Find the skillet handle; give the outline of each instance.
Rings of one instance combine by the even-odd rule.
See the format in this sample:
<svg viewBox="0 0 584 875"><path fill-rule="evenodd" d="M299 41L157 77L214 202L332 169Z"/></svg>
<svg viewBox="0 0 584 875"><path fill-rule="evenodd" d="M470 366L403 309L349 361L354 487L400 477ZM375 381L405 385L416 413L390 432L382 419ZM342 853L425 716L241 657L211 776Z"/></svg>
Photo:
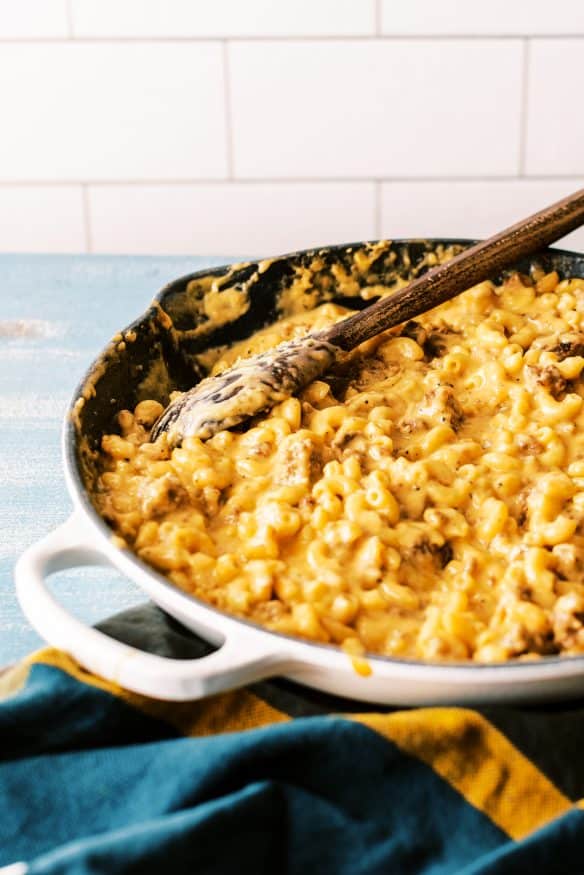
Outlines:
<svg viewBox="0 0 584 875"><path fill-rule="evenodd" d="M74 513L65 523L25 551L15 566L16 589L22 610L36 631L51 644L69 653L83 666L106 679L130 690L153 698L175 701L193 700L238 687L275 674L290 664L290 660L245 633L227 639L217 651L198 659L180 660L149 654L113 639L70 614L54 597L46 585L45 577L59 570L88 565L111 565L105 553L98 549L80 519Z"/></svg>

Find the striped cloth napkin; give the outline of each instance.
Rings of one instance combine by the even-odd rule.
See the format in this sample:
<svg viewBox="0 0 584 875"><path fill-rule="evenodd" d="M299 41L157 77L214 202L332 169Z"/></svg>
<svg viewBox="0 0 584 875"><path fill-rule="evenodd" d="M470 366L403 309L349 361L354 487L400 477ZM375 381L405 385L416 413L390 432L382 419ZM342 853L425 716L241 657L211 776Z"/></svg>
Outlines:
<svg viewBox="0 0 584 875"><path fill-rule="evenodd" d="M321 695L279 679L193 703L165 703L130 693L88 673L62 652L47 648L25 659L0 679L0 873L15 875L150 873L249 873L255 875L418 873L476 875L531 872L548 874L584 872L584 708L582 704L532 708L369 710L365 706ZM116 638L167 656L186 659L206 652L205 645L153 606L144 606L107 621L101 628Z"/></svg>

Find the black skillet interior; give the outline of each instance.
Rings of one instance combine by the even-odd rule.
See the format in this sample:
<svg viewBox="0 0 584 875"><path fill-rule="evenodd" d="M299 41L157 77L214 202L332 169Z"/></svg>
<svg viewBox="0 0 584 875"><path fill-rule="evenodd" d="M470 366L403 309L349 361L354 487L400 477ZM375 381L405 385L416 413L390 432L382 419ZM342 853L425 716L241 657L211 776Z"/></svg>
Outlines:
<svg viewBox="0 0 584 875"><path fill-rule="evenodd" d="M95 471L94 454L102 434L116 430L115 417L119 409L130 408L148 396L166 404L170 390L190 388L205 374L195 356L208 349L242 339L275 320L280 315L279 304L281 293L290 287L302 269L311 270L311 288L306 290L308 309L329 299L358 310L374 301L360 297L360 292L374 279L375 284L391 287L398 279L411 279L429 269L433 255L450 248L456 253L472 243L468 240L431 239L349 244L299 252L262 262L215 268L178 278L164 288L148 311L116 337L92 367L80 386L79 396L85 399L78 407L69 432L69 452L76 456L78 469L85 486L90 486ZM218 279L222 294L228 290L241 291L250 305L232 322L205 330L206 317L199 304L213 279ZM548 249L513 266L526 275L535 264L548 272L556 269L561 276L584 276L584 254ZM342 274L350 274L358 252L369 254L371 261L367 273L356 275L357 287L345 296L335 293L337 274L330 273L332 267L340 268Z"/></svg>

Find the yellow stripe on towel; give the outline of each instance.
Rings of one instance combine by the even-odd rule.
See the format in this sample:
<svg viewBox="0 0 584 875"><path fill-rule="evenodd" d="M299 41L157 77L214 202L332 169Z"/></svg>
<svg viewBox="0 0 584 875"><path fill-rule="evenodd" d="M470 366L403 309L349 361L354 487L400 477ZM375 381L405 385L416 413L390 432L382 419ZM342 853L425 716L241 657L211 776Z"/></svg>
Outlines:
<svg viewBox="0 0 584 875"><path fill-rule="evenodd" d="M25 686L30 670L30 665L26 663L20 662L0 672L0 702L16 694Z"/></svg>
<svg viewBox="0 0 584 875"><path fill-rule="evenodd" d="M383 715L370 714L354 715L355 719L392 741L401 750L420 759L430 766L471 804L486 815L512 838L518 840L569 810L572 804L541 771L485 718L473 710L457 708L426 708Z"/></svg>
<svg viewBox="0 0 584 875"><path fill-rule="evenodd" d="M169 723L186 736L204 736L224 732L235 732L286 721L290 719L287 715L270 706L259 697L245 689L219 694L200 701L180 702L168 702L154 699L134 693L89 672L82 667L68 654L53 648L47 648L31 655L25 662L29 665L36 663L56 667L81 682L100 689L120 699L151 717Z"/></svg>

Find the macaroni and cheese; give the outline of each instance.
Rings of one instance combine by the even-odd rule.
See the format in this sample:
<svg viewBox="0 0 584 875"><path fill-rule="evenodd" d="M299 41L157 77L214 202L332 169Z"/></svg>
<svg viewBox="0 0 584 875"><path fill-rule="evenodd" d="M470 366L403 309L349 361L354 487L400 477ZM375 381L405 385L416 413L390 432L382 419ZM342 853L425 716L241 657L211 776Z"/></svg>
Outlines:
<svg viewBox="0 0 584 875"><path fill-rule="evenodd" d="M486 281L413 322L375 338L348 355L328 375L254 420L244 431L222 431L206 441L187 437L179 448L169 448L165 434L152 444L148 435L163 406L151 399L118 413L119 433L102 437L103 466L93 498L97 508L127 546L182 589L227 612L252 620L274 631L340 645L355 656L363 652L423 660L491 662L584 652L584 280L538 271L529 277L513 273L499 287ZM350 310L328 303L278 322L228 350L219 351L213 374L230 366L239 357L258 352L349 315Z"/></svg>

